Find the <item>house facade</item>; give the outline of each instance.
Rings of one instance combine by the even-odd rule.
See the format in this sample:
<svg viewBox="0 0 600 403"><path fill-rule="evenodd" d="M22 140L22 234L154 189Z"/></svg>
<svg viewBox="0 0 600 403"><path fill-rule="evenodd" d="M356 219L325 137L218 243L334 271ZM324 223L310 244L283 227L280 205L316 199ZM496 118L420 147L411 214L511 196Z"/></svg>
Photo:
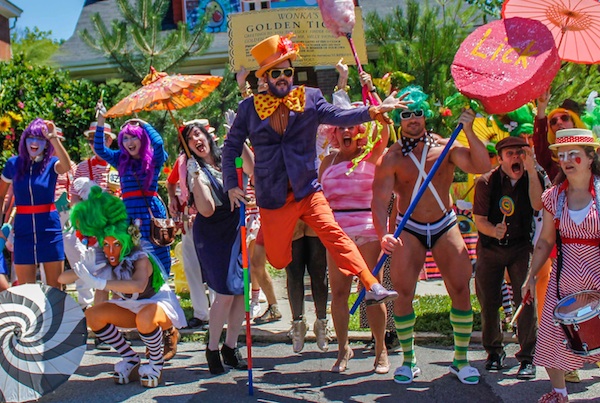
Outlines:
<svg viewBox="0 0 600 403"><path fill-rule="evenodd" d="M22 10L7 0L0 0L0 60L8 60L12 57L10 45L10 32L11 28L14 23L11 19L20 17Z"/></svg>

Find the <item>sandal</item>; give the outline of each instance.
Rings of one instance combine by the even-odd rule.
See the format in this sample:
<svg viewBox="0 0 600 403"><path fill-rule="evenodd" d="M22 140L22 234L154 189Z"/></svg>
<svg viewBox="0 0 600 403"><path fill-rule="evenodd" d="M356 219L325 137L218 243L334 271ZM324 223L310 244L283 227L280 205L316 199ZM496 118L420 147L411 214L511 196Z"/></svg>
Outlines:
<svg viewBox="0 0 600 403"><path fill-rule="evenodd" d="M152 388L157 387L162 380L162 365L155 365L152 361L148 364L142 365L139 369L140 381L141 385L148 388Z"/></svg>
<svg viewBox="0 0 600 403"><path fill-rule="evenodd" d="M131 360L127 359L124 359L115 364L114 371L112 374L115 383L123 385L127 384L131 381L135 381L139 379L139 373L140 361Z"/></svg>
<svg viewBox="0 0 600 403"><path fill-rule="evenodd" d="M472 366L468 365L459 370L455 365L449 366L449 371L453 374L457 376L461 383L470 385L474 385L479 383L480 378L480 374L478 370Z"/></svg>
<svg viewBox="0 0 600 403"><path fill-rule="evenodd" d="M394 382L400 384L408 384L412 383L414 378L415 378L421 374L420 368L416 366L412 367L406 366L404 365L397 368L394 373Z"/></svg>
<svg viewBox="0 0 600 403"><path fill-rule="evenodd" d="M390 363L388 357L387 350L384 349L380 354L380 355L376 357L374 365L374 372L377 374L386 374L389 372L390 368Z"/></svg>
<svg viewBox="0 0 600 403"><path fill-rule="evenodd" d="M331 372L336 373L341 373L345 371L346 371L348 364L349 360L353 358L354 356L353 350L349 347L347 347L346 353L344 357L340 359L339 357L333 367L332 366Z"/></svg>

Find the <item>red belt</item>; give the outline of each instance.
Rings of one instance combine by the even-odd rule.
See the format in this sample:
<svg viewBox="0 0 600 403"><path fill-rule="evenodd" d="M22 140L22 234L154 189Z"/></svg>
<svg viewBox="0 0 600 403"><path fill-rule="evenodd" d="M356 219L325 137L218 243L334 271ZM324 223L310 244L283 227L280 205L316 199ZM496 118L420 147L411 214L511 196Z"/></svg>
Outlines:
<svg viewBox="0 0 600 403"><path fill-rule="evenodd" d="M567 238L561 238L562 243L565 244L578 244L592 246L599 246L600 244L600 239L587 239Z"/></svg>
<svg viewBox="0 0 600 403"><path fill-rule="evenodd" d="M57 211L54 203L49 204L33 205L30 206L26 205L20 205L16 206L16 214L31 214L48 213L52 211Z"/></svg>
<svg viewBox="0 0 600 403"><path fill-rule="evenodd" d="M126 198L139 197L145 197L143 196L151 197L158 196L158 192L144 192L140 190L136 190L138 191L133 191L122 193L121 197L124 199Z"/></svg>

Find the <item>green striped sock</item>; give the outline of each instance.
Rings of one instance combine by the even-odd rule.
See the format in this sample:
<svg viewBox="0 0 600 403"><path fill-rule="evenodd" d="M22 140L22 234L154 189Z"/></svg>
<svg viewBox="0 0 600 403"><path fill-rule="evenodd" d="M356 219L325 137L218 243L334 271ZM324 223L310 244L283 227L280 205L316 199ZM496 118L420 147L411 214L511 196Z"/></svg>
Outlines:
<svg viewBox="0 0 600 403"><path fill-rule="evenodd" d="M472 332L473 322L473 313L472 309L466 311L462 311L451 307L450 316L450 321L453 327L454 341L454 359L452 365L458 368L459 370L468 365L467 354L469 344Z"/></svg>
<svg viewBox="0 0 600 403"><path fill-rule="evenodd" d="M413 367L416 365L416 359L414 353L414 328L416 317L413 311L410 315L400 316L394 315L394 320L399 340L402 348L404 361L402 365Z"/></svg>

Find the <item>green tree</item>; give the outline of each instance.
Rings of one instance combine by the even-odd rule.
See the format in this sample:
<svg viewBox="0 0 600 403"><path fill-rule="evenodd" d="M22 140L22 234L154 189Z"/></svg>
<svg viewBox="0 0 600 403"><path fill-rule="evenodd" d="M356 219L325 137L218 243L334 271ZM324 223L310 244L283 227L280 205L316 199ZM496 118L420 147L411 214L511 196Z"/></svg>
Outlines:
<svg viewBox="0 0 600 403"><path fill-rule="evenodd" d="M459 0L437 0L433 6L429 2L421 3L414 0L408 0L405 9L399 6L389 14L383 17L374 11L366 15L366 42L376 45L379 50L379 58L374 64L366 66L366 70L375 77L380 77L387 73L400 72L409 74L415 78L411 84L420 85L430 96L430 105L440 105L443 100L456 91L450 72L450 66L461 43L481 19L481 13L477 8ZM448 132L439 116L430 122L434 130L444 134Z"/></svg>
<svg viewBox="0 0 600 403"><path fill-rule="evenodd" d="M484 22L488 23L488 17L491 17L491 20L498 19L501 17L501 13L502 7L504 0L466 0L467 3L474 5L484 12L486 14L482 17L484 18Z"/></svg>
<svg viewBox="0 0 600 403"><path fill-rule="evenodd" d="M150 65L161 71L169 71L188 57L200 54L209 47L212 41L212 36L204 32L209 19L205 18L190 31L185 23L179 23L175 30L163 31L162 24L170 3L168 0L136 0L134 4L127 0L116 0L123 19L119 20L112 20L110 30L98 12L91 17L95 32L94 35L86 29L81 32L80 36L86 44L116 63L129 80L140 82L149 71Z"/></svg>
<svg viewBox="0 0 600 403"><path fill-rule="evenodd" d="M586 65L567 62L563 62L561 67L554 80L551 87L551 98L549 108L554 108L559 106L565 99L569 98L580 104L584 104L591 90L600 90L600 71L598 65Z"/></svg>
<svg viewBox="0 0 600 403"><path fill-rule="evenodd" d="M2 167L7 158L14 153L21 133L32 120L39 117L53 121L62 129L66 139L65 145L73 161L78 161L84 144L82 133L88 128L91 121L95 120L95 106L102 90L108 103L114 103L123 93L132 90L120 80L98 85L87 80L71 80L68 72L57 70L49 66L35 65L24 59L23 54L16 54L12 61L0 62L0 117L9 127L0 131L0 135L4 141L0 167Z"/></svg>
<svg viewBox="0 0 600 403"><path fill-rule="evenodd" d="M63 41L57 41L50 38L52 31L42 31L36 27L32 29L26 28L21 31L15 31L11 36L11 47L13 55L21 55L21 59L34 65L45 65L49 64L51 56L56 52Z"/></svg>

